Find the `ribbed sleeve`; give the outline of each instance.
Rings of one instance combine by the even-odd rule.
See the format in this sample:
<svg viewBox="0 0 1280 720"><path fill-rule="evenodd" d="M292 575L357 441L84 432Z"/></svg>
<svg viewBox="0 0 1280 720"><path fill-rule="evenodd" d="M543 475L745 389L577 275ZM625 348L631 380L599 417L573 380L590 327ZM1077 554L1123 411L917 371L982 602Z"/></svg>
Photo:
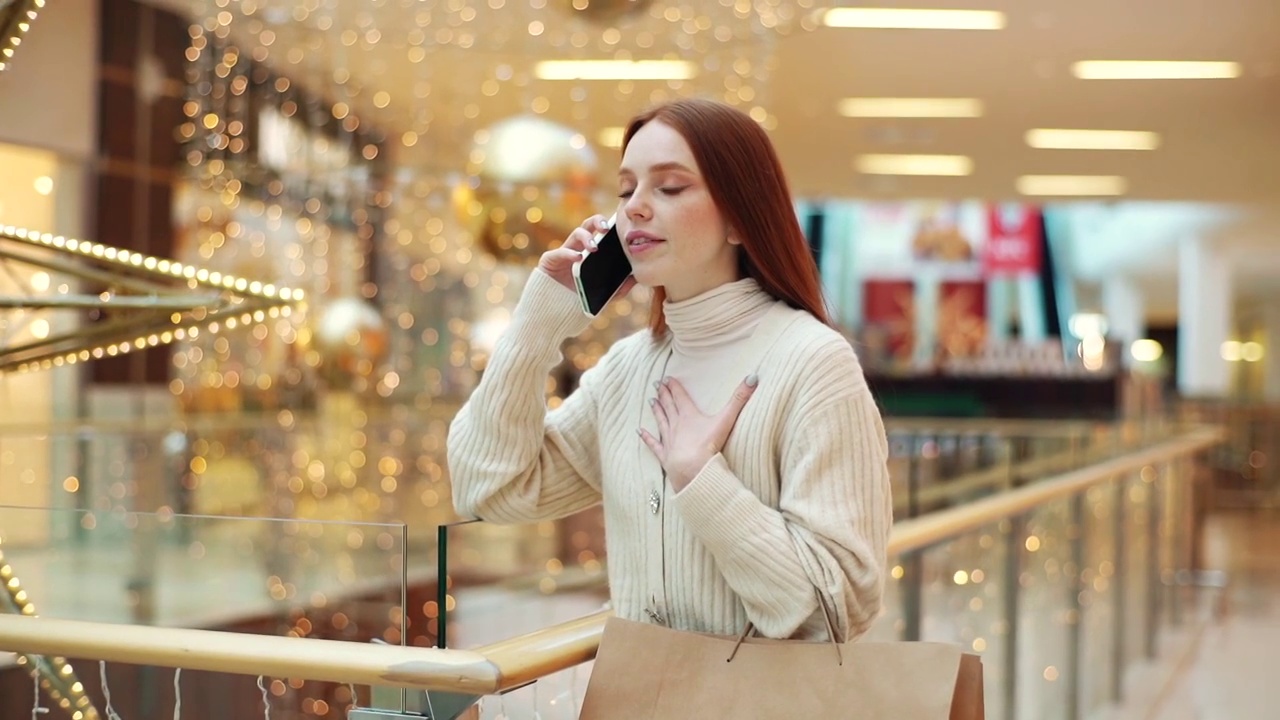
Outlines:
<svg viewBox="0 0 1280 720"><path fill-rule="evenodd" d="M694 536L708 549L728 586L739 596L748 617L765 637L788 638L818 615L816 588L833 614L837 634L846 639L862 634L878 614L883 587L886 546L892 520L885 437L882 422L852 349L842 341L825 341L817 347L801 342L769 365L771 370L793 372L803 368L779 434L767 427L737 426L734 433L756 438L779 437L779 501L776 510L745 486L723 455L716 455L674 501ZM764 420L780 414L760 411L752 416ZM762 368L761 384L773 381Z"/></svg>
<svg viewBox="0 0 1280 720"><path fill-rule="evenodd" d="M505 523L521 523L566 516L601 501L597 403L592 392L595 376L604 371L598 367L584 374L581 385L555 412L546 412L545 385L548 375L561 358L560 347L564 339L582 332L589 321L579 310L576 294L540 271L534 271L521 297L509 328L498 341L479 384L451 424L447 444L447 460L452 484L454 506L460 515Z"/></svg>

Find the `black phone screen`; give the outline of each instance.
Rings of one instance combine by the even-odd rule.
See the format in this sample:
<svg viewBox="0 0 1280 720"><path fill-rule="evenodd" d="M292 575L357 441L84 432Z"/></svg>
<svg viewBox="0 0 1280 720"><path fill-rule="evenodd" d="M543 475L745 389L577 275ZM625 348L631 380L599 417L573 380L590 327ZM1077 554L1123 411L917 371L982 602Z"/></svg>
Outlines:
<svg viewBox="0 0 1280 720"><path fill-rule="evenodd" d="M585 310L588 314L597 315L617 292L632 272L632 268L623 248L615 225L599 240L596 251L588 255L582 260L577 279L579 293Z"/></svg>

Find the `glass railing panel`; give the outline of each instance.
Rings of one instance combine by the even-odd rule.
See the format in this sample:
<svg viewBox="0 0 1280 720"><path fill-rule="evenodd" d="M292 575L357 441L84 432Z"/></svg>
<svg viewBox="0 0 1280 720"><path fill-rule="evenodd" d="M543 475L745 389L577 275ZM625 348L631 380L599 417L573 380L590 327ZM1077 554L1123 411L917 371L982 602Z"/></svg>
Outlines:
<svg viewBox="0 0 1280 720"><path fill-rule="evenodd" d="M1123 517L1118 500L1118 483L1110 482L1093 486L1083 493L1083 562L1079 577L1079 601L1081 609L1080 695L1079 705L1083 717L1097 712L1113 699L1116 691L1115 680L1117 669L1113 640L1118 632L1120 597L1116 583L1115 549Z"/></svg>
<svg viewBox="0 0 1280 720"><path fill-rule="evenodd" d="M415 547L430 547L435 525L454 520L445 465L445 439L448 425L444 410L403 408L371 409L337 394L310 412L245 413L150 420L72 422L49 427L0 427L0 469L7 477L22 478L30 492L20 497L6 496L8 504L99 511L175 512L180 514L256 517L288 517L309 520L407 524Z"/></svg>
<svg viewBox="0 0 1280 720"><path fill-rule="evenodd" d="M906 629L906 613L904 591L909 587L905 580L905 568L898 558L892 558L888 565L888 575L885 582L880 615L862 638L868 641L887 642L902 640Z"/></svg>
<svg viewBox="0 0 1280 720"><path fill-rule="evenodd" d="M1021 567L1018 578L1018 614L1016 678L1017 717L1044 720L1071 720L1076 677L1075 652L1075 631L1078 615L1075 604L1077 570L1074 558L1078 533L1073 516L1072 499L1052 501L1034 509L1021 520L1023 531L1018 553Z"/></svg>
<svg viewBox="0 0 1280 720"><path fill-rule="evenodd" d="M404 609L410 596L406 582L406 531L403 525L329 522L0 507L0 545L9 609L54 618L125 624L208 629L254 634L405 644ZM187 703L199 699L215 717L249 717L261 714L263 691L278 710L294 710L322 717L350 706L354 692L369 697L369 689L283 678L263 678L261 691L255 678L194 671L183 675L182 685ZM101 711L106 694L99 673L105 672L116 710L123 717L154 717L173 700L172 670L121 665L100 668L96 662L70 661L89 698Z"/></svg>
<svg viewBox="0 0 1280 720"><path fill-rule="evenodd" d="M1156 501L1154 484L1156 473L1154 468L1147 468L1144 472L1126 477L1122 482L1125 503L1123 511L1125 517L1122 564L1125 626L1123 632L1122 661L1123 667L1130 667L1148 660L1148 637L1153 630L1150 621L1158 609L1156 605L1157 590L1152 577L1156 564L1156 546L1151 534L1155 527L1152 514Z"/></svg>
<svg viewBox="0 0 1280 720"><path fill-rule="evenodd" d="M908 616L904 638L956 644L968 651L980 654L983 661L987 716L994 718L1003 717L1007 646L1011 624L1009 594L1011 545L1013 529L1011 523L1004 522L964 534L952 540L931 547L919 554L918 559L904 558L901 562L905 569L904 579L909 580L917 567L921 584L918 638L912 638L911 602L904 603Z"/></svg>
<svg viewBox="0 0 1280 720"><path fill-rule="evenodd" d="M602 530L599 509L593 509L559 522L545 522L532 525L505 525L483 522L461 522L440 527L441 573L447 580L447 592L430 603L432 620L443 618L447 647L471 648L527 633L605 609L609 597L603 558ZM440 603L444 603L445 613L439 612Z"/></svg>

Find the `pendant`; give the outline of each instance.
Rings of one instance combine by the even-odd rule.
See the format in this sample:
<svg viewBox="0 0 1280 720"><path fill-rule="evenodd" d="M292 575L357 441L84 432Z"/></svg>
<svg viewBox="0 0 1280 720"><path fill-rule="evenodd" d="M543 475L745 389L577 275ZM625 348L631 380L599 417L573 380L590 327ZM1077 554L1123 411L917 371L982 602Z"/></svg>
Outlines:
<svg viewBox="0 0 1280 720"><path fill-rule="evenodd" d="M661 505L661 495L656 489L651 491L649 498L649 507L652 514L656 515L660 511Z"/></svg>

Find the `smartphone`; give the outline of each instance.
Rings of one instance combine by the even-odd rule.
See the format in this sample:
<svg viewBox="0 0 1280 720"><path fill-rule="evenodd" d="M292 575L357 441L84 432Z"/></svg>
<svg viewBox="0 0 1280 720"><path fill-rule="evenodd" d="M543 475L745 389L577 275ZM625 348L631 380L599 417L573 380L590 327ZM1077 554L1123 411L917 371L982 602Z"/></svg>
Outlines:
<svg viewBox="0 0 1280 720"><path fill-rule="evenodd" d="M608 230L596 237L596 249L593 253L583 249L582 258L573 265L573 273L583 312L594 318L616 295L632 272L631 264L623 248L615 222L616 216L609 219Z"/></svg>

